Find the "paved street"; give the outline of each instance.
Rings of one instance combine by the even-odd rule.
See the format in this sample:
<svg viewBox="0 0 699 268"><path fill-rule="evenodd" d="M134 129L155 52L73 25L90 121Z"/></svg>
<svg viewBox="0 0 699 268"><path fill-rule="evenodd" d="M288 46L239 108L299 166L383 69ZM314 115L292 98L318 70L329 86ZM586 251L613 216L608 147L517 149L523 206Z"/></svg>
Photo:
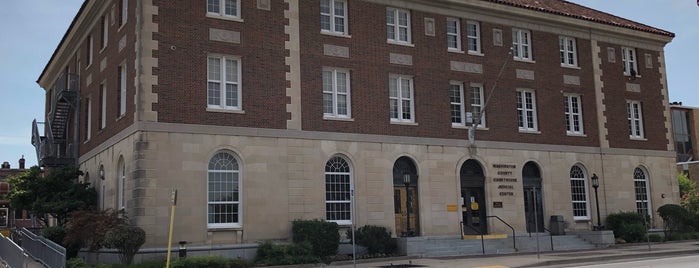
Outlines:
<svg viewBox="0 0 699 268"><path fill-rule="evenodd" d="M656 267L669 268L694 268L699 266L699 256L694 255L692 256L682 256L647 260L633 261L629 261L612 263L595 265L581 266L576 266L574 267L589 268L626 268L630 267L637 268L652 268Z"/></svg>

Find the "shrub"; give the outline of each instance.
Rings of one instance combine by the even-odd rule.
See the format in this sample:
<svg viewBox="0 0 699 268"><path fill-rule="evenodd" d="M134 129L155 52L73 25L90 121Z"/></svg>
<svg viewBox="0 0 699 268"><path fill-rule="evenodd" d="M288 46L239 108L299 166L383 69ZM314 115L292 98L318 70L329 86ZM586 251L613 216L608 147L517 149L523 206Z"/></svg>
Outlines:
<svg viewBox="0 0 699 268"><path fill-rule="evenodd" d="M174 260L171 264L171 268L241 268L252 267L249 263L243 260L237 259L233 259L225 258L221 256L213 255L215 256L197 256Z"/></svg>
<svg viewBox="0 0 699 268"><path fill-rule="evenodd" d="M397 247L397 243L395 239L391 237L391 232L386 228L382 226L368 225L356 229L355 233L356 243L367 248L368 254L389 254L394 253ZM351 231L353 230L348 230L348 237L352 238Z"/></svg>
<svg viewBox="0 0 699 268"><path fill-rule="evenodd" d="M297 244L283 245L275 245L270 242L265 242L260 244L257 251L256 262L259 265L286 265L310 263L320 263L320 258L312 254L312 247L309 242L305 242Z"/></svg>
<svg viewBox="0 0 699 268"><path fill-rule="evenodd" d="M664 223L665 231L669 231L673 232L680 231L688 231L693 229L692 224L692 215L684 208L678 205L674 204L668 204L661 206L658 210L659 216L663 219Z"/></svg>
<svg viewBox="0 0 699 268"><path fill-rule="evenodd" d="M42 234L42 236L58 244L63 245L65 245L63 241L66 235L66 230L64 227L58 226L54 226L52 227L47 227L41 230Z"/></svg>
<svg viewBox="0 0 699 268"><path fill-rule="evenodd" d="M82 258L72 258L68 260L67 259L66 266L68 268L87 268L92 267L86 263Z"/></svg>
<svg viewBox="0 0 699 268"><path fill-rule="evenodd" d="M607 216L606 221L606 226L614 232L615 237L620 238L628 242L636 242L644 240L646 232L645 221L645 216L636 212L619 212Z"/></svg>
<svg viewBox="0 0 699 268"><path fill-rule="evenodd" d="M104 243L108 248L116 248L119 252L119 258L123 264L131 264L134 256L145 242L145 231L139 227L128 225L119 225L108 231L105 236Z"/></svg>
<svg viewBox="0 0 699 268"><path fill-rule="evenodd" d="M665 239L661 236L657 234L650 234L648 237L648 239L652 242L663 242L664 240Z"/></svg>
<svg viewBox="0 0 699 268"><path fill-rule="evenodd" d="M339 230L337 223L320 220L294 220L292 224L292 228L293 242L296 243L309 242L312 248L313 254L322 258L336 254L339 246L339 241L340 237Z"/></svg>

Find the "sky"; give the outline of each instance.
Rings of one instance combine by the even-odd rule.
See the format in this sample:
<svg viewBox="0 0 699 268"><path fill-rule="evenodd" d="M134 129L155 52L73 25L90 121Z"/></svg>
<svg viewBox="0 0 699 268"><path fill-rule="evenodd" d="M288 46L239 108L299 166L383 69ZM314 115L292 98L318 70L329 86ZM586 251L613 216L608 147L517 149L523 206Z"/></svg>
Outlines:
<svg viewBox="0 0 699 268"><path fill-rule="evenodd" d="M31 143L31 120L43 121L45 94L36 82L38 78L80 7L83 0L0 0L0 162L8 161L14 169L18 167L18 159L24 154L27 167L37 164L36 152ZM675 39L665 47L666 66L670 101L681 101L686 106L699 107L699 99L696 92L699 88L693 80L695 75L699 75L696 65L699 60L699 7L695 0L569 0L575 3L676 33Z"/></svg>

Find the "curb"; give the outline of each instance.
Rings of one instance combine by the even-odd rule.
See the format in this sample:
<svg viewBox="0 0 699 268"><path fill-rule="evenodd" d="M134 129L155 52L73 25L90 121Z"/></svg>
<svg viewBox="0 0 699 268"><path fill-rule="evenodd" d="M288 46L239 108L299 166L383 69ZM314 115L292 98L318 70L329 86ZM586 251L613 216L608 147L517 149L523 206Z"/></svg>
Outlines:
<svg viewBox="0 0 699 268"><path fill-rule="evenodd" d="M648 252L623 254L603 256L587 257L544 261L534 264L520 266L516 266L516 268L523 268L548 266L572 264L587 263L595 263L613 260L643 259L652 259L660 257L664 257L697 254L699 253L699 249L693 249L689 250L677 250Z"/></svg>

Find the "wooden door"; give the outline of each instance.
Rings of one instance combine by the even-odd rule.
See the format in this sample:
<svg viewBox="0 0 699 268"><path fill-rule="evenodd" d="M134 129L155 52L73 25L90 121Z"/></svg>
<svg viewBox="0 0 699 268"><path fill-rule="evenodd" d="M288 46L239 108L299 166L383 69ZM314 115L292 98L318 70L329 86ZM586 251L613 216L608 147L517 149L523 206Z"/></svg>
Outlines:
<svg viewBox="0 0 699 268"><path fill-rule="evenodd" d="M409 195L406 195L406 188L403 186L394 186L394 208L396 228L396 236L414 236L419 234L419 212L418 207L417 192L415 187L409 187ZM408 230L408 222L409 224L410 230Z"/></svg>

